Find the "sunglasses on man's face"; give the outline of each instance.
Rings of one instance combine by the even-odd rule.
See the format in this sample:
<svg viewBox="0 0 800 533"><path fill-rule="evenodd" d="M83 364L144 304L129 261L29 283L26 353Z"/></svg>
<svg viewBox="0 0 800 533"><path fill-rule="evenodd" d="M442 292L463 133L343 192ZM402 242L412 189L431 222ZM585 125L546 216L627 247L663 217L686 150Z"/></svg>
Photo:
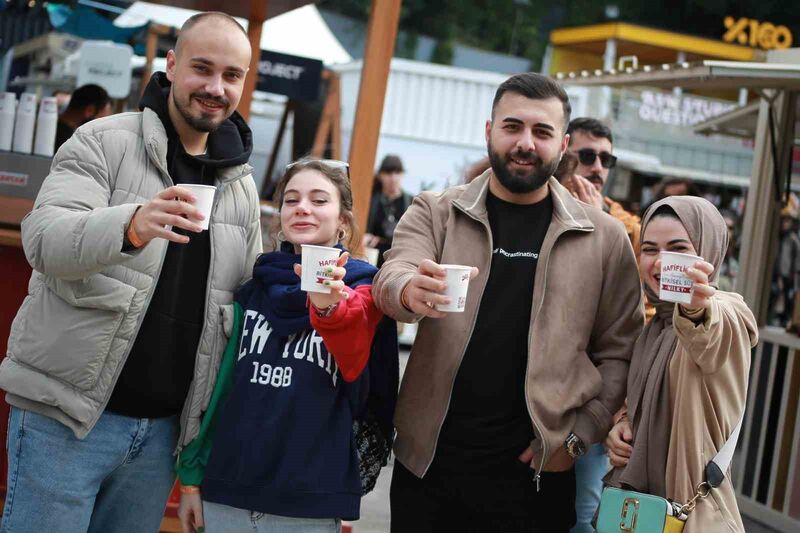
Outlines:
<svg viewBox="0 0 800 533"><path fill-rule="evenodd" d="M318 160L310 160L319 163L332 169L343 169L347 177L348 181L350 181L349 163L345 161L330 159L322 159ZM301 163L305 164L309 162L308 160L304 161L296 161L287 165L285 169L287 171L294 166Z"/></svg>
<svg viewBox="0 0 800 533"><path fill-rule="evenodd" d="M578 157L581 164L588 166L594 164L596 158L599 156L602 167L608 169L612 168L616 165L617 157L605 151L599 153L590 148L585 148L577 151Z"/></svg>

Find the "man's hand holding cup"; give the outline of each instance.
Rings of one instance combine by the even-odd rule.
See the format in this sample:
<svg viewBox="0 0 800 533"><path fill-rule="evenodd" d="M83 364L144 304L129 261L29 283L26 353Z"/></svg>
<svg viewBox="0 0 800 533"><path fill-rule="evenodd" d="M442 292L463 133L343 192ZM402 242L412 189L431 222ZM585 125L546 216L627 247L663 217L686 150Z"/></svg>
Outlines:
<svg viewBox="0 0 800 533"><path fill-rule="evenodd" d="M453 296L447 294L449 288L456 288L448 286L448 271L455 268L464 272L470 280L477 276L479 270L475 267L462 267L454 265L440 265L430 260L424 260L418 267L416 272L405 286L401 295L402 304L409 310L416 314L433 318L443 318L448 313L436 309L436 306L450 306L453 301ZM463 299L466 295L466 291L464 290Z"/></svg>
<svg viewBox="0 0 800 533"><path fill-rule="evenodd" d="M144 245L155 238L163 238L170 241L184 244L189 242L189 237L172 231L169 227L180 228L190 232L201 233L203 229L200 222L206 218L195 205L197 199L191 191L180 186L172 186L162 191L153 199L138 209L130 222L135 233Z"/></svg>

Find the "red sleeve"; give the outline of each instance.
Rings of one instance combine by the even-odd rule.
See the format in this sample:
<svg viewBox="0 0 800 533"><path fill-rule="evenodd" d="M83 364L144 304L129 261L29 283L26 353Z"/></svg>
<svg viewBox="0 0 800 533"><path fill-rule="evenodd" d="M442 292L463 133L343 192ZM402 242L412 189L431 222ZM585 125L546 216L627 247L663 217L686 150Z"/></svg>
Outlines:
<svg viewBox="0 0 800 533"><path fill-rule="evenodd" d="M346 382L355 381L360 375L368 362L375 330L383 315L374 304L370 285L361 285L354 289L346 288L350 298L341 302L331 316L323 318L319 316L313 306L309 306L311 325L322 337L326 347L333 356Z"/></svg>

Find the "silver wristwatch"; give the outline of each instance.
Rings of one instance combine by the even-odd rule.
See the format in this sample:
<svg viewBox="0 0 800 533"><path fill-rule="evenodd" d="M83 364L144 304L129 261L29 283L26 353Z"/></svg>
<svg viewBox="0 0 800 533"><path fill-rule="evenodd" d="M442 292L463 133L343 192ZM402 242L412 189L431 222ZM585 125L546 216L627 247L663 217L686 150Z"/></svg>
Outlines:
<svg viewBox="0 0 800 533"><path fill-rule="evenodd" d="M578 436L571 432L566 439L565 444L568 454L574 459L584 455L586 452L586 447L582 440Z"/></svg>

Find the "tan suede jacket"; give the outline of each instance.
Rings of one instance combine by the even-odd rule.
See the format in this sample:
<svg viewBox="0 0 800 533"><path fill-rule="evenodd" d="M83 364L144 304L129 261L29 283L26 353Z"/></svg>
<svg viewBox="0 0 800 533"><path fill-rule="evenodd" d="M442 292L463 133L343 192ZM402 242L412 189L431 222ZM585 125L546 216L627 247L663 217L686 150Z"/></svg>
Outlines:
<svg viewBox="0 0 800 533"><path fill-rule="evenodd" d="M553 178L547 183L553 196L553 216L538 260L532 304L525 394L535 436L534 447L539 464L530 465L540 472L553 450L562 445L572 430L588 445L602 440L612 426L612 415L621 405L625 396L627 375L633 344L643 328L642 296L636 262L624 225L600 210L577 201ZM481 300L492 296L484 293L492 258L492 237L485 205L491 169L472 182L440 193L422 192L398 223L387 259L374 281L373 294L380 309L396 320L411 322L421 319L401 305L401 292L424 258L440 263L477 266L481 273L470 283L465 312L421 321L402 383L395 416L396 431L395 452L402 464L422 478L433 460L439 433L447 412L454 381L472 332Z"/></svg>
<svg viewBox="0 0 800 533"><path fill-rule="evenodd" d="M666 471L666 497L679 502L686 502L695 494L696 488L705 478L705 467L724 444L742 416L745 407L752 349L758 342L758 330L755 318L739 294L718 291L711 300L702 323L696 324L680 314L676 305L673 322L678 336L678 345L669 365L669 383L672 420ZM699 500L696 509L689 516L683 533L745 533L738 507L729 469L726 473L727 479L705 499Z"/></svg>

